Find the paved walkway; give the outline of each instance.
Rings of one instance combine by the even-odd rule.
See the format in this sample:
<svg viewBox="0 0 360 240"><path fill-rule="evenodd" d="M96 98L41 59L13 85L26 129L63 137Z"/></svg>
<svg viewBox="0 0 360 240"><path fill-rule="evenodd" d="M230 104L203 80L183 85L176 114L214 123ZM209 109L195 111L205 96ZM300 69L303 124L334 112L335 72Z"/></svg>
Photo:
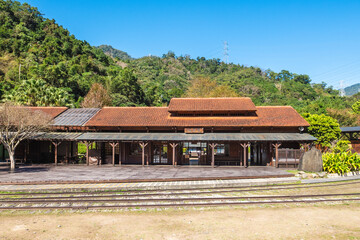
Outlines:
<svg viewBox="0 0 360 240"><path fill-rule="evenodd" d="M216 168L204 167L181 167L153 166L149 167L133 166L114 167L108 166L97 167L77 166L60 166L56 167L48 165L39 165L30 167L21 167L14 173L9 173L8 171L0 170L0 191L26 191L57 190L65 191L94 190L105 190L120 189L124 190L145 189L171 189L225 187L267 185L285 183L294 183L299 181L299 177L285 177L289 174L285 170L268 167L251 167L247 169L239 167L220 167ZM351 180L360 180L360 175L355 176L311 179L300 180L302 183L320 183ZM190 173L193 178L195 176L200 179L183 181L181 178L188 177ZM211 177L216 177L219 179L205 180L199 180ZM280 177L275 177L276 174L284 174ZM173 181L166 180L170 175ZM226 179L226 177L233 177L236 179ZM106 181L112 179L112 182ZM267 178L264 177L266 173Z"/></svg>
<svg viewBox="0 0 360 240"><path fill-rule="evenodd" d="M193 180L240 179L262 178L273 177L287 177L294 176L285 170L272 167L251 167L247 168L241 167L217 167L213 168L209 167L198 167L180 166L176 167L168 166L117 166L115 167L106 165L100 166L69 165L65 166L43 165L34 165L32 166L23 166L17 169L14 173L10 173L7 169L0 170L0 184L11 183L45 183L72 182L76 183L111 182L130 182L153 181L170 181Z"/></svg>

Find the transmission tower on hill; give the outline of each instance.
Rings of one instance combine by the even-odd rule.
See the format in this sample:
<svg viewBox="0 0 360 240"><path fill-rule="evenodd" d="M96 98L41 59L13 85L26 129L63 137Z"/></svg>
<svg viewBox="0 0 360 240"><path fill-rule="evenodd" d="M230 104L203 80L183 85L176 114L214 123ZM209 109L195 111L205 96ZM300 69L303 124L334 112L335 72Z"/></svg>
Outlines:
<svg viewBox="0 0 360 240"><path fill-rule="evenodd" d="M340 89L340 96L343 97L345 96L344 84L344 80L341 80L339 84L340 88L339 91Z"/></svg>
<svg viewBox="0 0 360 240"><path fill-rule="evenodd" d="M223 60L227 65L229 56L228 51L228 42L226 41L224 41L224 45L223 52L224 50L223 55Z"/></svg>

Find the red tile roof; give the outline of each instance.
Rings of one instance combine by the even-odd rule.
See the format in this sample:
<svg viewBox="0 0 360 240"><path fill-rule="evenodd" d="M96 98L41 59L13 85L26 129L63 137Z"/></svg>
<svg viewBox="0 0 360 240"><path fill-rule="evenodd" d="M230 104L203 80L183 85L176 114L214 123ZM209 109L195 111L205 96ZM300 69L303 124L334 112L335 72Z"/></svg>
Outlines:
<svg viewBox="0 0 360 240"><path fill-rule="evenodd" d="M49 115L53 118L54 118L69 108L65 107L25 107L33 111L41 111Z"/></svg>
<svg viewBox="0 0 360 240"><path fill-rule="evenodd" d="M172 98L169 104L168 111L171 112L191 112L195 111L197 112L220 111L256 111L256 107L250 98L245 97L237 98Z"/></svg>
<svg viewBox="0 0 360 240"><path fill-rule="evenodd" d="M289 106L268 106L266 107L256 107L257 112L257 116L228 116L222 117L208 116L190 117L170 116L170 114L167 107L105 107L99 111L96 115L85 124L85 126L109 126L113 127L117 126L122 127L144 127L148 126L165 127L170 127L174 126L183 127L209 127L213 126L222 127L259 127L263 126L268 127L288 127L309 126L309 124L298 114L296 110Z"/></svg>

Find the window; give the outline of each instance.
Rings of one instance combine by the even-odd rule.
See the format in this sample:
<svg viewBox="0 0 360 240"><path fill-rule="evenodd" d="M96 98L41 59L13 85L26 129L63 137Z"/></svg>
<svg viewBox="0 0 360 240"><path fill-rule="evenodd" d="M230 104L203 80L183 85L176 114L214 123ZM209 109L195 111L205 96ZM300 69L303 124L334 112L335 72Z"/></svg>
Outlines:
<svg viewBox="0 0 360 240"><path fill-rule="evenodd" d="M131 143L130 148L130 155L140 155L142 154L142 150L140 146L140 144L136 143Z"/></svg>
<svg viewBox="0 0 360 240"><path fill-rule="evenodd" d="M199 154L200 155L206 155L207 153L207 143L201 142L184 142L183 145L183 155L189 155L192 151L193 153L195 152Z"/></svg>
<svg viewBox="0 0 360 240"><path fill-rule="evenodd" d="M219 155L228 156L229 154L229 144L218 144L215 148L215 155Z"/></svg>

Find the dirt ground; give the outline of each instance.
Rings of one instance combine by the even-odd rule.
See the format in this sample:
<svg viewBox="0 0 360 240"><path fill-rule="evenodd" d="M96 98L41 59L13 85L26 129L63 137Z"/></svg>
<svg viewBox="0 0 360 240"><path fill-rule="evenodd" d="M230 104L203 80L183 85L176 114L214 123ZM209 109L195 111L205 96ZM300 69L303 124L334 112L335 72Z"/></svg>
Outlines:
<svg viewBox="0 0 360 240"><path fill-rule="evenodd" d="M174 209L158 211L154 210L142 211L65 213L0 213L0 239L157 239L269 239L360 239L360 203L351 203L349 204L331 204L285 205L254 207L246 207L215 209Z"/></svg>

